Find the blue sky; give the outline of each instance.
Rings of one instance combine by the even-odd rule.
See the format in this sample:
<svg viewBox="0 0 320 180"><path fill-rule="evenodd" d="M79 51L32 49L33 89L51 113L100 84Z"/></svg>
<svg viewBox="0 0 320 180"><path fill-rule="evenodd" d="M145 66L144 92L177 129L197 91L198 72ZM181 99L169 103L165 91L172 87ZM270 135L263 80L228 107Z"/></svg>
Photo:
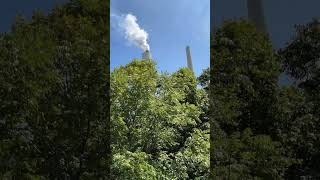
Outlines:
<svg viewBox="0 0 320 180"><path fill-rule="evenodd" d="M188 44L191 48L191 52L193 61L193 67L196 75L200 75L203 69L209 67L210 47L210 0L202 0L200 1L188 0L110 0L111 5L110 10L111 14L122 15L130 13L137 17L137 21L141 28L145 30L149 35L149 43L153 59L157 62L158 69L163 72L173 72L187 65L185 48ZM119 30L116 22L111 17L111 30L110 34L111 38L111 69L128 63L134 58L140 58L143 51L133 45L129 45L123 34Z"/></svg>
<svg viewBox="0 0 320 180"><path fill-rule="evenodd" d="M1 2L0 11L0 32L5 32L10 31L11 26L14 22L15 18L18 13L28 18L30 18L34 10L40 10L46 13L47 13L56 6L59 5L63 4L69 1L70 0L30 0L26 1L16 0L11 0L9 1L5 1Z"/></svg>
<svg viewBox="0 0 320 180"><path fill-rule="evenodd" d="M282 48L286 46L287 42L289 42L294 34L295 30L294 25L299 24L305 24L309 22L314 18L320 18L320 13L319 8L320 4L320 0L309 0L305 1L299 0L263 0L266 21L269 34L273 43L273 47L276 49ZM246 0L212 0L211 5L211 12L212 14L211 23L218 27L220 26L223 20L230 19L236 19L247 16ZM282 75L279 80L280 84L287 84L292 81L288 76Z"/></svg>
<svg viewBox="0 0 320 180"><path fill-rule="evenodd" d="M319 12L320 0L309 0L305 1L299 0L263 0L265 15L268 31L271 37L273 44L275 48L281 48L285 46L286 42L290 41L291 38L294 34L294 24L304 24L311 21L313 18L320 17L320 10ZM211 22L216 24L218 26L226 19L236 19L247 16L246 0L212 0L211 6L212 14Z"/></svg>

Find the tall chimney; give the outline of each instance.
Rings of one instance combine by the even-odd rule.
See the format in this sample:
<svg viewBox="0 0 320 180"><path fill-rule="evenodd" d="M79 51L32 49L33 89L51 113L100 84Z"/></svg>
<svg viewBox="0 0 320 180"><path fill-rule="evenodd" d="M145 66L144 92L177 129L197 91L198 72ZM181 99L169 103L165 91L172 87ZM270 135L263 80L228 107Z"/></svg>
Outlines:
<svg viewBox="0 0 320 180"><path fill-rule="evenodd" d="M255 22L256 27L259 32L267 32L266 27L264 13L263 3L262 0L247 0L248 16L249 20L251 20L254 24Z"/></svg>
<svg viewBox="0 0 320 180"><path fill-rule="evenodd" d="M142 55L142 59L148 60L152 59L151 54L149 50L146 50Z"/></svg>
<svg viewBox="0 0 320 180"><path fill-rule="evenodd" d="M191 56L190 48L188 45L186 48L187 61L187 65L189 69L193 72L193 68Z"/></svg>

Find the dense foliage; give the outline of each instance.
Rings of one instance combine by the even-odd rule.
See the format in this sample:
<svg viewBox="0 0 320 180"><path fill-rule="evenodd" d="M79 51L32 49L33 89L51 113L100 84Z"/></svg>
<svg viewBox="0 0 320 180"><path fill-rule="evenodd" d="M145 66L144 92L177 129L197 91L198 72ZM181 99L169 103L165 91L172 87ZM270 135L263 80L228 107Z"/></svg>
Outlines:
<svg viewBox="0 0 320 180"><path fill-rule="evenodd" d="M209 124L204 112L208 109L208 101L206 92L202 89L197 87L197 81L192 72L186 68L181 69L172 74L157 73L154 61L149 60L134 60L126 65L115 69L111 75L111 97L112 145L113 158L112 173L114 179L207 179L209 174Z"/></svg>
<svg viewBox="0 0 320 180"><path fill-rule="evenodd" d="M109 24L108 3L104 0L72 0L65 5L56 8L48 15L38 12L34 13L30 22L18 16L11 31L0 34L0 179L121 179L210 179L242 179L320 179L320 114L318 108L320 104L320 26L317 20L296 27L296 33L286 47L277 51L273 50L269 37L265 34L257 32L254 25L244 20L234 21L227 21L214 33L211 45L211 69L205 70L198 80L188 68L182 68L171 74L157 72L155 62L151 60L134 60L127 65L116 68L109 74ZM280 74L285 74L295 80L292 84L284 86L278 82ZM112 133L112 142L110 147L110 129ZM109 178L109 165L112 170Z"/></svg>
<svg viewBox="0 0 320 180"><path fill-rule="evenodd" d="M0 35L0 175L0 179L88 179L107 178L110 152L108 131L109 105L108 89L109 83L109 54L109 32L108 28L109 18L107 1L101 0L86 1L82 0L73 0L63 6L55 8L49 15L45 15L40 12L35 12L30 22L19 16L11 31Z"/></svg>
<svg viewBox="0 0 320 180"><path fill-rule="evenodd" d="M320 129L319 118L317 110L319 95L317 88L319 83L318 72L320 29L317 22L313 22L304 26L297 26L297 34L285 49L273 51L268 35L257 32L254 25L244 20L238 21L227 21L215 33L212 40L212 67L210 72L211 128L211 175L213 179L299 179L303 177L319 178L319 137ZM296 83L286 86L279 84L278 79L281 73L285 73L296 79ZM205 82L206 78L201 79Z"/></svg>
<svg viewBox="0 0 320 180"><path fill-rule="evenodd" d="M296 34L284 49L280 49L279 53L283 58L283 70L294 79L295 86L288 92L288 95L284 94L285 100L283 102L287 104L282 106L287 109L291 110L286 112L287 122L282 124L288 128L283 133L287 136L283 137L292 155L300 159L301 163L291 168L290 175L289 177L302 176L309 176L313 178L320 178L320 115L319 111L320 99L320 49L320 24L318 20L314 20L304 25L298 25L296 28ZM286 107L289 103L290 107Z"/></svg>

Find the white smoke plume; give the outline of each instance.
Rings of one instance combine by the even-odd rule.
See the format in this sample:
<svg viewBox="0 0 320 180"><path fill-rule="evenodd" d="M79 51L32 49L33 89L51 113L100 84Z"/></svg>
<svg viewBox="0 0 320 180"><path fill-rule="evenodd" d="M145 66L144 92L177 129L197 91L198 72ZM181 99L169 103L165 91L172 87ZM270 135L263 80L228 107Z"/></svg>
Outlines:
<svg viewBox="0 0 320 180"><path fill-rule="evenodd" d="M119 22L120 27L124 30L125 36L128 41L133 44L145 51L150 49L150 47L147 41L148 39L148 34L145 30L140 28L139 24L137 23L137 19L134 15L130 14L128 14L123 17L124 18L119 18L120 20L120 24Z"/></svg>

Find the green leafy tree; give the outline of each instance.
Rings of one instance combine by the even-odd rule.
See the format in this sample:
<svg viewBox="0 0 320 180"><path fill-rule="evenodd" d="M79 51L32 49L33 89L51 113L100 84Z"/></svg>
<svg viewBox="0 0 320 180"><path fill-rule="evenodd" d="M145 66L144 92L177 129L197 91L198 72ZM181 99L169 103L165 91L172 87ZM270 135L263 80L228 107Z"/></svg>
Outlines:
<svg viewBox="0 0 320 180"><path fill-rule="evenodd" d="M272 120L271 109L270 109L276 98L277 82L280 71L279 61L273 52L271 43L267 36L256 31L255 26L244 20L233 22L227 22L222 25L221 29L218 29L213 43L213 59L215 62L212 68L213 73L211 78L212 88L212 96L215 100L213 110L215 108L214 117L220 124L227 133L237 130L243 130L249 127L255 133L268 133L268 126Z"/></svg>
<svg viewBox="0 0 320 180"><path fill-rule="evenodd" d="M273 51L270 40L267 35L256 31L255 26L245 20L227 21L218 29L213 37L211 49L212 49L211 60L212 64L210 72L211 126L211 176L215 179L283 179L286 171L290 165L294 163L295 159L286 155L286 151L277 137L273 135L276 118L275 112L281 112L277 109L279 87L278 84L278 78L280 74L280 62L278 57Z"/></svg>
<svg viewBox="0 0 320 180"><path fill-rule="evenodd" d="M288 93L282 95L282 102L285 109L286 123L280 122L290 130L281 132L285 134L284 139L285 143L290 147L293 155L298 157L302 161L300 165L295 165L288 174L289 177L293 178L301 176L310 176L313 178L319 178L320 157L319 155L320 149L319 138L320 140L319 121L319 113L318 109L320 102L320 98L319 94L320 90L319 86L320 82L320 74L319 59L320 55L319 51L320 31L320 26L318 20L314 20L309 23L296 26L296 33L286 47L280 50L279 53L283 59L283 69L286 74L292 77L296 86L290 89L284 90Z"/></svg>
<svg viewBox="0 0 320 180"><path fill-rule="evenodd" d="M0 44L0 85L1 112L0 121L1 136L0 143L0 179L86 179L107 178L110 154L108 129L109 117L108 87L109 51L108 45L109 39L107 1L101 0L87 1L73 0L65 5L56 8L47 16L39 12L35 12L30 23L19 16L11 31L1 35Z"/></svg>
<svg viewBox="0 0 320 180"><path fill-rule="evenodd" d="M214 159L213 176L216 179L283 179L287 167L292 164L292 160L283 155L283 148L280 143L272 140L270 136L266 135L254 135L250 129L246 129L241 133L235 132L230 136L220 136L215 142L212 154Z"/></svg>
<svg viewBox="0 0 320 180"><path fill-rule="evenodd" d="M209 164L209 135L208 128L200 118L206 103L206 98L204 90L197 88L197 82L192 72L186 68L181 69L172 74L160 73L156 71L155 63L151 60L134 60L128 64L114 69L111 75L111 112L113 143L112 142L113 154L113 159L112 172L113 178L118 179L127 177L130 179L150 179L154 178L167 179L177 179L194 178L203 179L208 176Z"/></svg>

